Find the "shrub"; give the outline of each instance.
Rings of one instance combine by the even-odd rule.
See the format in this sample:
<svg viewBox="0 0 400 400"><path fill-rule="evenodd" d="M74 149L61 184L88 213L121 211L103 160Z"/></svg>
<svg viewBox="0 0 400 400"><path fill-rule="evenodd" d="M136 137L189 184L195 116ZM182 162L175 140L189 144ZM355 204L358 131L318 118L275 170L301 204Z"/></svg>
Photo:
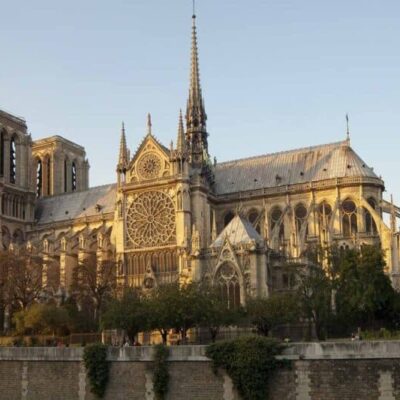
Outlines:
<svg viewBox="0 0 400 400"><path fill-rule="evenodd" d="M223 368L231 378L240 395L245 400L264 400L268 398L268 385L271 377L277 369L287 364L287 361L276 360L276 356L281 353L283 347L276 340L265 337L257 336L250 336L228 341L222 342L210 345L207 349L206 355L213 360L213 366L216 373L218 368Z"/></svg>

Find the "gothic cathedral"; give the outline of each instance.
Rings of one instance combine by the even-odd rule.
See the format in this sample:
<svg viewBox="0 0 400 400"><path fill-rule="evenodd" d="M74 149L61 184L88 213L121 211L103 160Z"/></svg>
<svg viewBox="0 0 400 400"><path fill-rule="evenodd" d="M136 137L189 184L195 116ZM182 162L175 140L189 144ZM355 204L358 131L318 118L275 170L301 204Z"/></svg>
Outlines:
<svg viewBox="0 0 400 400"><path fill-rule="evenodd" d="M116 184L89 188L89 165L84 148L59 136L32 141L24 120L0 110L0 145L1 243L4 250L26 249L43 257L43 286L48 284L46 265L55 263L58 269L56 289L68 293L74 268L86 259L93 258L97 264L109 260L115 261L118 284L150 289L163 283L177 281L184 283L206 279L219 286L230 305L244 304L248 296L260 295L267 296L271 291L285 289L291 285L290 275L281 266L284 260L301 261L310 246L317 245L349 248L366 244L379 244L386 252L388 269L394 285L398 287L400 235L397 229L400 208L383 199L384 182L353 150L349 139L340 142L219 163L210 157L207 118L200 81L196 21L193 15L190 88L185 116L180 113L176 143L166 147L153 134L150 114L148 118L147 132L133 157L127 147L125 129L122 125ZM389 217L389 227L385 222L384 213Z"/></svg>

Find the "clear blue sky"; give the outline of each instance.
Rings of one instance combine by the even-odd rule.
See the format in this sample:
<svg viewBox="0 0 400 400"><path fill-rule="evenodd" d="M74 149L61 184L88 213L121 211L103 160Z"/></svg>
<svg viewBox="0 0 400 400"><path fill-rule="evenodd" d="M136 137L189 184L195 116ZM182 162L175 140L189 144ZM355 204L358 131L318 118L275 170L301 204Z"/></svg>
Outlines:
<svg viewBox="0 0 400 400"><path fill-rule="evenodd" d="M210 151L220 161L345 139L345 113L349 112L353 147L370 166L386 180L388 194L393 192L400 204L399 168L400 122L400 2L396 0L367 1L263 0L197 0L201 76L209 121ZM62 135L86 147L91 166L91 185L114 182L121 121L125 120L130 148L134 151L144 135L147 111L152 113L154 134L166 145L176 137L179 107L185 108L188 87L191 15L191 0L131 0L9 1L1 0L0 47L0 107L26 118L34 139L56 134Z"/></svg>

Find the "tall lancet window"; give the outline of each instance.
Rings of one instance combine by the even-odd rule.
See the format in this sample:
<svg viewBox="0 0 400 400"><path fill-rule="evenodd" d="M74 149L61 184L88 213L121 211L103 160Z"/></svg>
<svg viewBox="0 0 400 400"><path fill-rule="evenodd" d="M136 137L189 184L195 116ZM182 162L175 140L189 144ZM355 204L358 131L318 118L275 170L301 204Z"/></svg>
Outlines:
<svg viewBox="0 0 400 400"><path fill-rule="evenodd" d="M16 143L15 138L14 136L11 140L10 145L10 183L15 184L16 182L17 169L16 156Z"/></svg>
<svg viewBox="0 0 400 400"><path fill-rule="evenodd" d="M342 205L342 228L343 236L348 237L354 236L358 232L357 219L357 209L356 205L353 201L349 200L345 200Z"/></svg>
<svg viewBox="0 0 400 400"><path fill-rule="evenodd" d="M75 162L73 162L71 168L71 183L72 191L76 191L77 187L77 171Z"/></svg>
<svg viewBox="0 0 400 400"><path fill-rule="evenodd" d="M227 304L228 308L233 309L239 307L241 303L240 288L239 277L237 272L232 264L228 263L224 263L219 269L215 277L215 283L219 289L221 298Z"/></svg>
<svg viewBox="0 0 400 400"><path fill-rule="evenodd" d="M0 176L4 176L4 149L5 133L3 129L0 134Z"/></svg>
<svg viewBox="0 0 400 400"><path fill-rule="evenodd" d="M64 162L64 192L66 193L68 190L68 178L67 163L67 159L65 159Z"/></svg>
<svg viewBox="0 0 400 400"><path fill-rule="evenodd" d="M296 206L295 211L295 218L296 228L298 235L302 234L305 229L306 236L308 233L308 227L307 220L308 212L306 208L303 204L300 204Z"/></svg>
<svg viewBox="0 0 400 400"><path fill-rule="evenodd" d="M319 226L321 239L325 242L328 240L329 227L331 222L332 212L332 208L328 203L324 202L320 204L319 209Z"/></svg>
<svg viewBox="0 0 400 400"><path fill-rule="evenodd" d="M377 226L374 218L371 214L368 209L364 208L365 222L365 227L366 233L373 235L377 234ZM367 200L370 206L375 210L377 209L377 205L374 199L370 198Z"/></svg>
<svg viewBox="0 0 400 400"><path fill-rule="evenodd" d="M48 197L51 193L51 162L50 157L47 157L46 162L46 194Z"/></svg>
<svg viewBox="0 0 400 400"><path fill-rule="evenodd" d="M37 197L41 197L42 195L42 191L43 173L43 169L42 162L39 158L37 162L37 167L36 172L37 170L36 177L36 195Z"/></svg>

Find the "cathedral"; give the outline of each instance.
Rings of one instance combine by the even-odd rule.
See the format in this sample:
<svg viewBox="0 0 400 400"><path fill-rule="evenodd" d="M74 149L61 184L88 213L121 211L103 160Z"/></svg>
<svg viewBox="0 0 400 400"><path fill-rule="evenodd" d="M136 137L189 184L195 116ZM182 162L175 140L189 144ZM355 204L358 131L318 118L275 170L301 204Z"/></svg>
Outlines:
<svg viewBox="0 0 400 400"><path fill-rule="evenodd" d="M193 15L191 58L191 73L186 112L179 114L176 142L166 147L155 136L149 114L146 134L134 154L128 149L125 129L122 125L115 184L89 188L89 164L84 148L58 135L34 141L28 133L25 120L0 110L0 186L1 204L0 227L2 249L13 251L20 249L40 255L43 261L42 281L45 288L48 282L47 265L58 265L57 288L68 293L74 269L90 258L98 265L105 261L114 261L118 285L150 289L163 283L178 281L182 283L206 279L219 287L230 305L244 304L248 296L266 296L273 291L288 289L293 284L290 274L281 266L289 260L293 262L302 260L307 249L316 245L350 248L370 244L380 245L385 251L389 274L394 285L398 286L400 235L396 226L400 208L383 199L384 182L358 155L352 147L349 136L343 141L219 163L210 156L206 113L200 81L196 21Z"/></svg>

